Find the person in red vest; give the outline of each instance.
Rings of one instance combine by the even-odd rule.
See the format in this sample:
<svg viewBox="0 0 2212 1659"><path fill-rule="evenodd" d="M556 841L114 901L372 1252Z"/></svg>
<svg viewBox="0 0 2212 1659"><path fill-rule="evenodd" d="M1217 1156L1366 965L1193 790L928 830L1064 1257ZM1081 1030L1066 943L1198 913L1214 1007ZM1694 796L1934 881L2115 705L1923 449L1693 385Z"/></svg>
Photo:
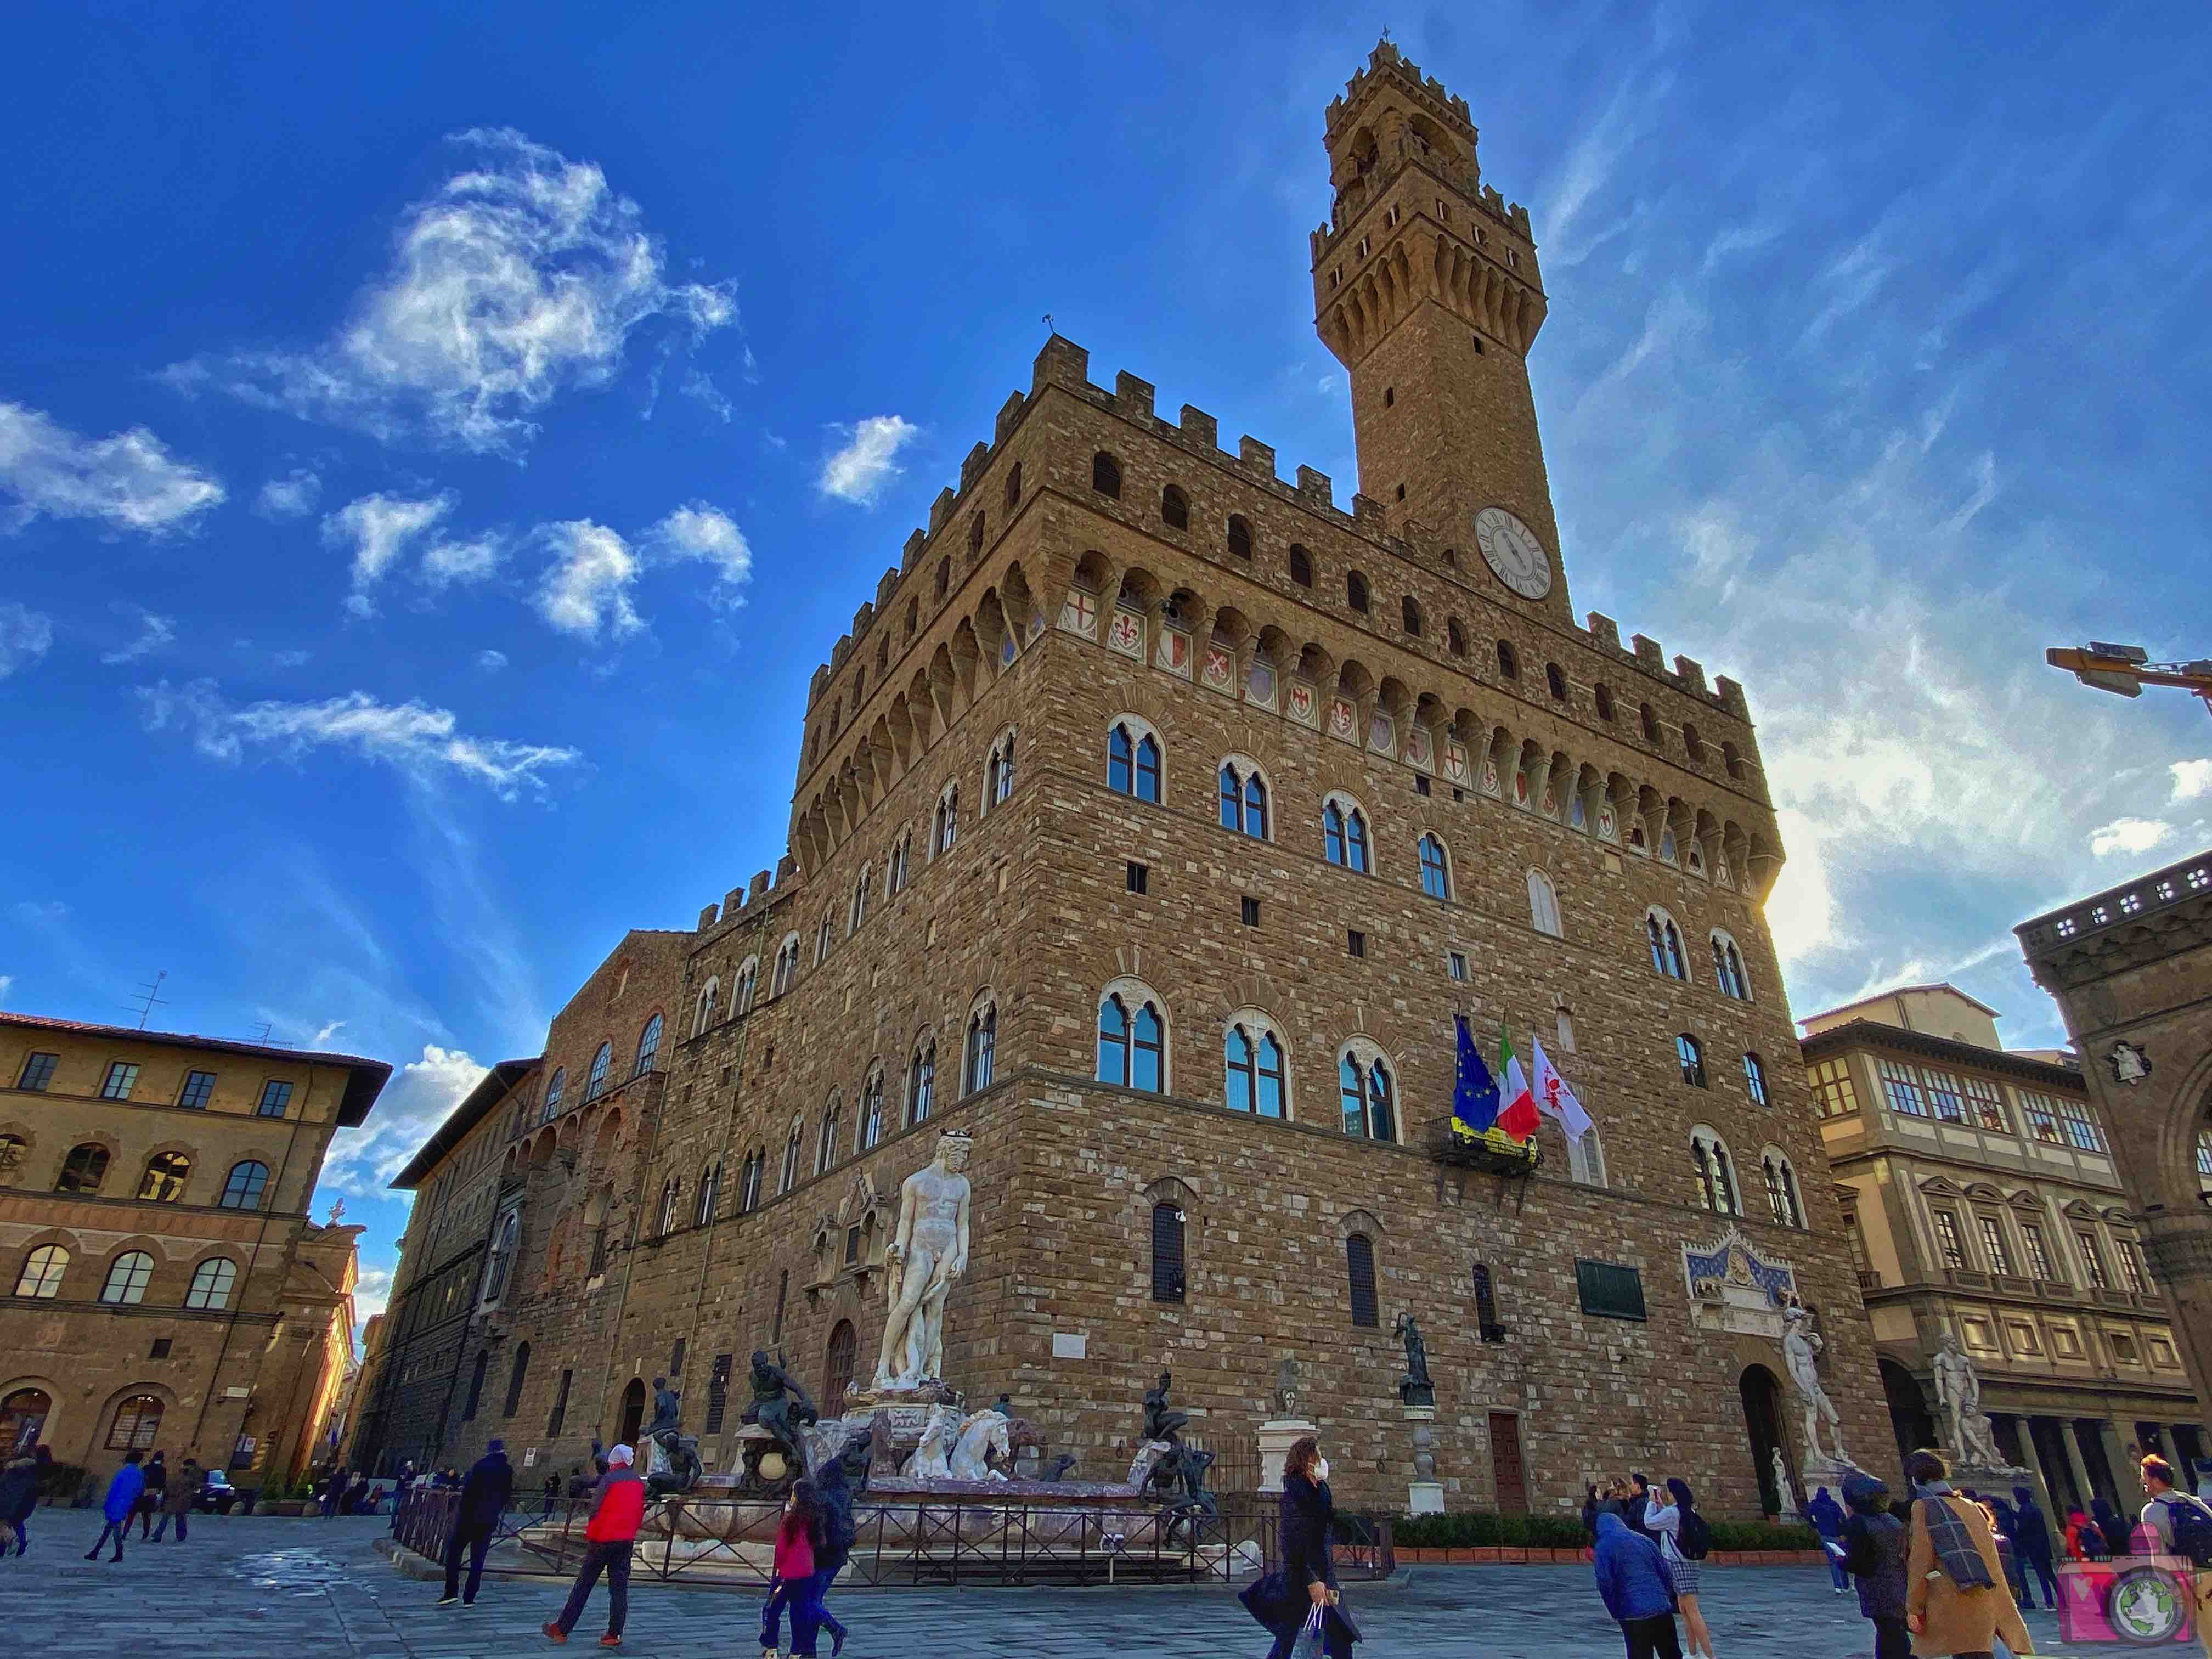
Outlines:
<svg viewBox="0 0 2212 1659"><path fill-rule="evenodd" d="M608 1471L599 1485L593 1508L587 1523L586 1552L561 1616L542 1626L544 1635L555 1643L565 1643L583 1612L592 1591L604 1571L609 1585L610 1623L599 1644L610 1649L621 1646L627 1610L627 1592L634 1541L641 1524L646 1497L645 1484L635 1472L633 1448L619 1443L608 1452Z"/></svg>

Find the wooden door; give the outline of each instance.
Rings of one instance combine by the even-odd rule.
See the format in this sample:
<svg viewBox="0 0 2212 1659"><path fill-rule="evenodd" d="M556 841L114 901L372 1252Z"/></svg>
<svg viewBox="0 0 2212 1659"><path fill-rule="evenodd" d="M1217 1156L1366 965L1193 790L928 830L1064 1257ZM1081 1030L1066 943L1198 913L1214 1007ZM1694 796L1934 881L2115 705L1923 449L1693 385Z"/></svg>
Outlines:
<svg viewBox="0 0 2212 1659"><path fill-rule="evenodd" d="M1526 1515L1529 1510L1517 1415L1493 1412L1489 1414L1489 1433L1494 1484L1500 1512L1510 1515Z"/></svg>

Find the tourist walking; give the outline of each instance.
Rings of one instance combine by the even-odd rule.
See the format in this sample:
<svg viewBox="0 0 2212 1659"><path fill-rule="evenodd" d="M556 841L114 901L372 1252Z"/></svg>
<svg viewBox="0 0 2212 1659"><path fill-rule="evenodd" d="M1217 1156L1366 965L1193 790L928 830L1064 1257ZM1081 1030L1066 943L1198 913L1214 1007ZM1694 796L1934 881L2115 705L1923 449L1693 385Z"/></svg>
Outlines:
<svg viewBox="0 0 2212 1659"><path fill-rule="evenodd" d="M0 1524L12 1532L15 1552L19 1556L27 1552L26 1522L36 1504L45 1473L51 1464L51 1454L43 1444L21 1449L9 1456L0 1468ZM0 1534L0 1556L4 1556L9 1539Z"/></svg>
<svg viewBox="0 0 2212 1659"><path fill-rule="evenodd" d="M2093 1501L2091 1510L2092 1518L2104 1541L2106 1554L2109 1557L2133 1554L2132 1528L2110 1501L2100 1498Z"/></svg>
<svg viewBox="0 0 2212 1659"><path fill-rule="evenodd" d="M459 1599L465 1606L474 1604L480 1586L485 1558L513 1492L513 1468L503 1450L503 1440L495 1437L489 1442L487 1453L474 1464L464 1481L455 1510L446 1552L444 1592L436 1605L447 1606ZM460 1584L461 1562L465 1550L469 1557L465 1589Z"/></svg>
<svg viewBox="0 0 2212 1659"><path fill-rule="evenodd" d="M94 1561L112 1534L115 1547L111 1562L119 1562L123 1558L123 1547L129 1523L146 1486L141 1452L134 1449L125 1453L125 1462L111 1480L103 1501L103 1513L106 1523L98 1540L84 1559Z"/></svg>
<svg viewBox="0 0 2212 1659"><path fill-rule="evenodd" d="M1875 1659L1911 1659L1912 1642L1907 1622L1906 1572L1909 1541L1905 1524L1890 1511L1888 1487L1878 1479L1859 1471L1845 1475L1842 1486L1848 1512L1841 1536L1842 1565L1856 1583L1861 1614L1875 1626Z"/></svg>
<svg viewBox="0 0 2212 1659"><path fill-rule="evenodd" d="M825 1598L835 1579L847 1564L857 1540L857 1528L853 1511L853 1495L843 1456L835 1455L825 1459L815 1482L819 1516L815 1538L815 1571L805 1607L793 1613L793 1659L816 1659L820 1630L829 1629L832 1638L832 1659L842 1652L849 1632L827 1608Z"/></svg>
<svg viewBox="0 0 2212 1659"><path fill-rule="evenodd" d="M2014 1536L2018 1519L2007 1501L2002 1499L1983 1499L1980 1504L1989 1516L2008 1584L2016 1604L2025 1608L2033 1605Z"/></svg>
<svg viewBox="0 0 2212 1659"><path fill-rule="evenodd" d="M541 1626L545 1636L556 1643L564 1643L581 1616L594 1585L604 1572L609 1584L610 1622L599 1645L616 1648L621 1644L627 1612L629 1576L635 1540L642 1521L646 1494L644 1483L635 1473L633 1449L618 1443L608 1453L609 1471L600 1483L586 1531L586 1552L562 1612L557 1620Z"/></svg>
<svg viewBox="0 0 2212 1659"><path fill-rule="evenodd" d="M772 1575L769 1597L762 1611L760 1644L765 1659L775 1659L781 1650L781 1622L787 1610L790 1613L795 1654L802 1621L809 1616L809 1595L814 1580L819 1518L815 1486L802 1478L788 1492L773 1546Z"/></svg>
<svg viewBox="0 0 2212 1659"><path fill-rule="evenodd" d="M1805 1511L1807 1518L1824 1546L1841 1540L1846 1519L1844 1510L1824 1486L1820 1486ZM1836 1551L1827 1550L1834 1593L1842 1595L1850 1588L1848 1576Z"/></svg>
<svg viewBox="0 0 2212 1659"><path fill-rule="evenodd" d="M2055 1610L2056 1598L2052 1536L2047 1517L2035 1503L2031 1488L2022 1486L2014 1487L2014 1546L2022 1568L2023 1583L2031 1571L2039 1586L2043 1606L2045 1611ZM2024 1595L2019 1598L2024 1608L2030 1604L2030 1598Z"/></svg>
<svg viewBox="0 0 2212 1659"><path fill-rule="evenodd" d="M204 1476L196 1461L188 1455L171 1478L162 1498L161 1512L152 1534L152 1542L162 1541L173 1518L176 1526L176 1542L185 1542L190 1513L199 1491Z"/></svg>
<svg viewBox="0 0 2212 1659"><path fill-rule="evenodd" d="M1621 1626L1628 1659L1683 1659L1674 1621L1676 1600L1670 1575L1658 1547L1644 1535L1631 1530L1623 1517L1609 1513L1600 1516L1593 1559L1595 1584L1609 1615Z"/></svg>
<svg viewBox="0 0 2212 1659"><path fill-rule="evenodd" d="M1645 1504L1645 1534L1658 1543L1681 1614L1688 1654L1712 1659L1711 1638L1699 1605L1701 1564L1711 1550L1711 1528L1695 1510L1692 1489L1680 1479L1669 1477L1665 1482L1665 1494L1653 1491Z"/></svg>
<svg viewBox="0 0 2212 1659"><path fill-rule="evenodd" d="M1267 1659L1287 1659L1317 1613L1322 1647L1329 1659L1348 1659L1361 1634L1342 1609L1330 1542L1334 1512L1327 1460L1321 1455L1318 1438L1309 1435L1295 1442L1286 1454L1279 1508L1279 1545L1283 1563L1281 1571L1267 1573L1238 1595L1240 1601L1273 1638Z"/></svg>
<svg viewBox="0 0 2212 1659"><path fill-rule="evenodd" d="M1998 1636L2017 1654L2032 1653L2032 1644L2003 1575L2002 1561L1986 1516L1978 1504L1954 1492L1948 1480L1948 1466L1939 1454L1925 1449L1915 1452L1906 1464L1914 1494L1908 1533L1907 1618L1916 1654L1925 1659L1943 1656L1988 1656Z"/></svg>
<svg viewBox="0 0 2212 1659"><path fill-rule="evenodd" d="M2197 1633L2208 1656L2212 1656L2212 1505L2176 1486L2173 1467L2160 1455L2144 1455L2139 1465L2142 1481L2149 1500L2141 1513L2141 1525L2156 1536L2160 1553L2187 1559L2188 1566L2172 1574L2190 1601Z"/></svg>
<svg viewBox="0 0 2212 1659"><path fill-rule="evenodd" d="M164 1449L156 1449L145 1468L145 1483L137 1505L142 1542L151 1537L155 1516L160 1512L166 1492L168 1473Z"/></svg>

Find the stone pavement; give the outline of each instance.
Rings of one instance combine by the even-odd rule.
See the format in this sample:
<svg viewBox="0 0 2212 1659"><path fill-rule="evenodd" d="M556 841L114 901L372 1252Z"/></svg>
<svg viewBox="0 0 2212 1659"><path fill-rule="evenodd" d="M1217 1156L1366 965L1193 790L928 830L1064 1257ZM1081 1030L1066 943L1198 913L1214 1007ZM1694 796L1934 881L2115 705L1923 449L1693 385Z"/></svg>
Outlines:
<svg viewBox="0 0 2212 1659"><path fill-rule="evenodd" d="M0 1626L7 1649L45 1659L116 1659L120 1654L211 1659L477 1659L477 1656L551 1655L538 1626L557 1613L566 1585L545 1579L489 1580L476 1607L434 1607L441 1585L404 1576L372 1548L386 1521L198 1517L187 1544L130 1545L119 1566L81 1559L100 1528L97 1511L39 1510L31 1521L32 1553L0 1560ZM1267 1641L1224 1588L1181 1587L837 1590L832 1604L854 1631L846 1659L1261 1659ZM1400 1585L1350 1586L1346 1597L1366 1633L1358 1659L1584 1659L1622 1651L1583 1567L1412 1568ZM1872 1650L1853 1597L1832 1595L1823 1568L1712 1568L1703 1601L1722 1659L1854 1659ZM625 1653L635 1659L750 1659L757 1653L758 1596L749 1593L634 1583ZM605 1605L601 1589L566 1652L594 1653ZM2056 1649L2055 1620L2035 1613L2031 1632Z"/></svg>

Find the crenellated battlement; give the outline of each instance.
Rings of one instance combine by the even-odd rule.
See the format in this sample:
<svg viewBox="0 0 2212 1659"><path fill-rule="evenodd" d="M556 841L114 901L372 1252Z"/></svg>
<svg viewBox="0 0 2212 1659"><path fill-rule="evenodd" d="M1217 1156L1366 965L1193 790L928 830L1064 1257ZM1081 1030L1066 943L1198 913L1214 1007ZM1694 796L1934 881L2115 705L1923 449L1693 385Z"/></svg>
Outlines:
<svg viewBox="0 0 2212 1659"><path fill-rule="evenodd" d="M1341 131L1352 113L1380 82L1385 81L1419 100L1436 116L1461 124L1471 139L1475 134L1468 106L1463 98L1449 94L1434 76L1424 76L1419 66L1405 58L1395 45L1386 39L1378 42L1366 64L1346 82L1345 94L1332 100L1327 110L1326 131L1332 137Z"/></svg>
<svg viewBox="0 0 2212 1659"><path fill-rule="evenodd" d="M773 873L765 870L755 872L747 886L731 890L719 904L711 902L702 908L695 931L702 935L714 931L717 927L732 925L748 918L763 901L782 898L795 889L796 858L787 852L778 862Z"/></svg>

